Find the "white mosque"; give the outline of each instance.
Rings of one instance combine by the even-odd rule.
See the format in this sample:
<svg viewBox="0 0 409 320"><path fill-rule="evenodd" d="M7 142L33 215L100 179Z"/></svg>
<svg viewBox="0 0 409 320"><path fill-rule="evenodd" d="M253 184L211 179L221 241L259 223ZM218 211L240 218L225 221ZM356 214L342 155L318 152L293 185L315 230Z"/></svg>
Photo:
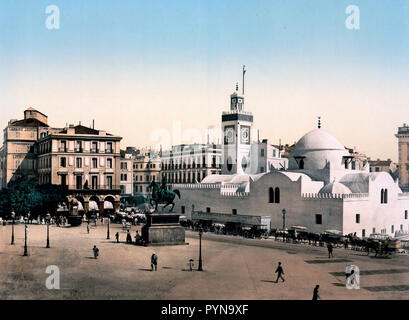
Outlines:
<svg viewBox="0 0 409 320"><path fill-rule="evenodd" d="M291 151L288 161L288 169L271 171L267 173L252 174L249 165L258 155L251 154L251 136L253 121L251 113L244 111L244 96L234 92L230 99L230 110L222 114L222 125L224 134L222 175L208 175L201 183L173 185L173 189L180 189L181 199L176 202L175 210L190 218L193 205L193 210L208 213L243 216L269 216L270 228L283 228L283 210L285 214L285 226L304 226L311 232L319 233L329 230L338 230L343 234L356 233L357 236L366 237L374 233L380 233L391 236L395 236L408 233L409 227L408 213L409 207L409 193L403 193L390 174L385 172L369 172L369 166L359 169L352 169L353 157L348 151L336 138L319 128L309 132L302 137Z"/></svg>

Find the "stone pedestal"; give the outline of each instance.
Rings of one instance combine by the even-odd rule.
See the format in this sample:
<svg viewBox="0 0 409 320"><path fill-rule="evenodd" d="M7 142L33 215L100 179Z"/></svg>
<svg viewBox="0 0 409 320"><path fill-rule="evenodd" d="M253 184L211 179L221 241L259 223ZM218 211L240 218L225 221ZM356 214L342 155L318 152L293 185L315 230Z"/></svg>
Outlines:
<svg viewBox="0 0 409 320"><path fill-rule="evenodd" d="M147 245L175 245L186 244L185 239L185 232L184 228L180 225L179 220L179 215L170 213L149 213L145 215L147 220L142 229L142 236Z"/></svg>

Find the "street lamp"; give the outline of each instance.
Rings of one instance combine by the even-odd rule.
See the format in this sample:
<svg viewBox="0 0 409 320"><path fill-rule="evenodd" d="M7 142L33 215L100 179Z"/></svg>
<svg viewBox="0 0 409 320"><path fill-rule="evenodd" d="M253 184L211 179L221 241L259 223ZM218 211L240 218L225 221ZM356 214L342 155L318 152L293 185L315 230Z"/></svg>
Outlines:
<svg viewBox="0 0 409 320"><path fill-rule="evenodd" d="M199 230L199 258L198 271L203 271L202 264L202 240L203 230L201 227Z"/></svg>
<svg viewBox="0 0 409 320"><path fill-rule="evenodd" d="M282 209L283 221L283 230L285 230L285 220L286 210L284 209Z"/></svg>
<svg viewBox="0 0 409 320"><path fill-rule="evenodd" d="M46 214L47 226L47 241L46 248L50 248L49 237L49 228L50 220L51 216L50 213L48 213Z"/></svg>
<svg viewBox="0 0 409 320"><path fill-rule="evenodd" d="M110 239L110 218L108 214L108 218L107 231L107 239Z"/></svg>
<svg viewBox="0 0 409 320"><path fill-rule="evenodd" d="M15 214L14 210L11 214L12 220L12 232L11 241L11 245L14 245L14 230L15 218Z"/></svg>
<svg viewBox="0 0 409 320"><path fill-rule="evenodd" d="M23 256L28 256L27 247L27 219L26 217L24 218L25 222L25 237L24 252Z"/></svg>

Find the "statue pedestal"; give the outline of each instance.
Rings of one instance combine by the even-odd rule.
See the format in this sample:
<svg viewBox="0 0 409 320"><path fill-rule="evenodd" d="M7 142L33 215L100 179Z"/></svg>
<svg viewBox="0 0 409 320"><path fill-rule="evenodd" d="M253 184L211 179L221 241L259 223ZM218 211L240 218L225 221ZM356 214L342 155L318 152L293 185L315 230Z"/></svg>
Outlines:
<svg viewBox="0 0 409 320"><path fill-rule="evenodd" d="M142 229L142 237L147 245L174 245L187 244L185 241L185 232L184 228L180 225L179 220L179 215L170 213L146 213L146 223Z"/></svg>

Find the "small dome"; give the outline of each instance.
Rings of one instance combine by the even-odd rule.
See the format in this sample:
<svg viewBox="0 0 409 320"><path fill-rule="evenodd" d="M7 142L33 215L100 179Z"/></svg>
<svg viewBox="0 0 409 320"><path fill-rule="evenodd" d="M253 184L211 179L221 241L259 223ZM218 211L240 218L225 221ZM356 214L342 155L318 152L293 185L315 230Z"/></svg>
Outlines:
<svg viewBox="0 0 409 320"><path fill-rule="evenodd" d="M341 183L337 182L333 182L325 185L319 192L321 194L325 193L340 194L348 194L352 193L350 189L348 187Z"/></svg>
<svg viewBox="0 0 409 320"><path fill-rule="evenodd" d="M328 133L320 129L316 129L309 132L302 137L297 143L294 148L294 150L315 150L319 149L334 150L345 150L345 147L334 137Z"/></svg>

